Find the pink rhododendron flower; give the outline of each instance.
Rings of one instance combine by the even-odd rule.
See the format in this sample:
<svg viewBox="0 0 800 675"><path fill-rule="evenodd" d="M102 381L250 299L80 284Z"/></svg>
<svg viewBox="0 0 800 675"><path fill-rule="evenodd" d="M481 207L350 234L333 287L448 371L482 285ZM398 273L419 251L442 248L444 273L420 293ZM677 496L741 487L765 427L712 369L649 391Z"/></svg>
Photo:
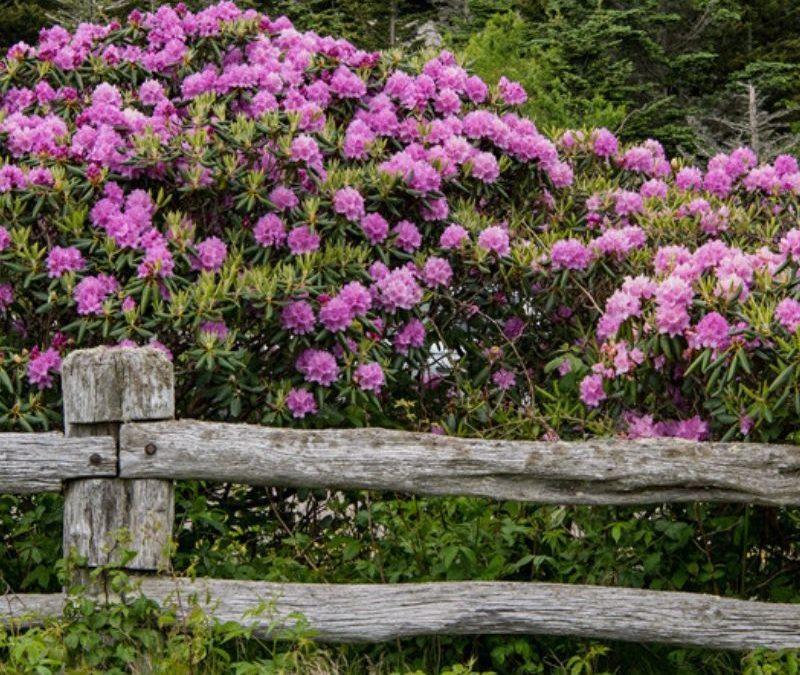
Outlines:
<svg viewBox="0 0 800 675"><path fill-rule="evenodd" d="M615 203L615 211L618 215L625 216L642 212L643 208L643 204L642 197L637 193L625 190L618 190L612 195Z"/></svg>
<svg viewBox="0 0 800 675"><path fill-rule="evenodd" d="M253 232L255 240L260 244L265 247L282 245L286 238L286 229L284 224L277 215L270 213L261 217L256 224Z"/></svg>
<svg viewBox="0 0 800 675"><path fill-rule="evenodd" d="M408 253L415 251L420 245L422 241L422 236L415 224L406 220L401 220L392 231L395 235L395 245L402 250Z"/></svg>
<svg viewBox="0 0 800 675"><path fill-rule="evenodd" d="M508 232L502 226L491 226L483 230L478 237L478 245L485 250L494 253L500 257L506 257L510 252L510 248Z"/></svg>
<svg viewBox="0 0 800 675"><path fill-rule="evenodd" d="M291 158L296 161L306 163L310 168L322 169L322 154L317 143L311 136L305 135L301 135L294 139L291 145Z"/></svg>
<svg viewBox="0 0 800 675"><path fill-rule="evenodd" d="M573 181L574 175L571 165L566 162L551 161L543 165L545 172L555 188L565 188L571 185Z"/></svg>
<svg viewBox="0 0 800 675"><path fill-rule="evenodd" d="M483 152L475 155L472 159L472 175L485 183L493 183L499 176L500 172L497 160L493 154L487 152Z"/></svg>
<svg viewBox="0 0 800 675"><path fill-rule="evenodd" d="M14 300L14 290L11 284L0 284L0 313L4 314Z"/></svg>
<svg viewBox="0 0 800 675"><path fill-rule="evenodd" d="M224 321L206 321L200 324L200 332L207 335L212 336L221 342L225 341L231 332Z"/></svg>
<svg viewBox="0 0 800 675"><path fill-rule="evenodd" d="M313 309L309 303L301 300L289 303L283 310L281 314L281 324L282 328L298 335L302 335L312 332L315 326L316 318Z"/></svg>
<svg viewBox="0 0 800 675"><path fill-rule="evenodd" d="M516 377L514 373L505 369L501 369L492 374L492 381L499 390L504 391L512 388L516 382Z"/></svg>
<svg viewBox="0 0 800 675"><path fill-rule="evenodd" d="M371 213L361 218L361 226L370 244L374 245L383 241L389 233L389 224L379 213Z"/></svg>
<svg viewBox="0 0 800 675"><path fill-rule="evenodd" d="M354 374L353 378L359 388L365 391L370 391L378 393L385 384L385 375L380 365L373 361L372 363L362 364L358 366Z"/></svg>
<svg viewBox="0 0 800 675"><path fill-rule="evenodd" d="M338 67L334 73L330 83L330 90L343 98L362 98L366 93L366 86L361 78L343 65Z"/></svg>
<svg viewBox="0 0 800 675"><path fill-rule="evenodd" d="M498 85L499 92L501 97L504 102L510 105L523 105L527 100L527 95L522 85L517 82L512 81L501 75Z"/></svg>
<svg viewBox="0 0 800 675"><path fill-rule="evenodd" d="M627 255L630 251L644 247L646 243L646 235L643 229L637 226L626 226L624 227L607 229L603 234L592 242L592 248L601 253L608 255L613 255L620 259Z"/></svg>
<svg viewBox="0 0 800 675"><path fill-rule="evenodd" d="M159 242L154 245L146 248L144 258L138 267L138 278L151 278L157 276L163 278L171 276L174 269L174 261L171 254L163 242Z"/></svg>
<svg viewBox="0 0 800 675"><path fill-rule="evenodd" d="M312 231L308 225L302 225L291 230L287 237L287 243L290 251L293 255L297 255L314 252L319 249L321 239L319 235Z"/></svg>
<svg viewBox="0 0 800 675"><path fill-rule="evenodd" d="M42 352L35 348L32 350L30 359L28 363L27 373L29 382L36 385L39 390L48 389L53 386L53 374L60 372L61 362L61 358L57 351L52 347Z"/></svg>
<svg viewBox="0 0 800 675"><path fill-rule="evenodd" d="M49 278L57 278L62 276L65 272L72 271L79 271L85 267L85 261L77 248L73 247L69 247L65 248L57 246L50 250L47 260L48 274Z"/></svg>
<svg viewBox="0 0 800 675"><path fill-rule="evenodd" d="M410 309L420 302L422 298L422 290L417 283L412 272L405 268L398 268L389 272L375 284L379 294L379 298L383 306L390 312L399 309Z"/></svg>
<svg viewBox="0 0 800 675"><path fill-rule="evenodd" d="M440 238L439 246L447 250L458 248L463 242L468 240L469 236L468 232L461 225L451 224L446 227Z"/></svg>
<svg viewBox="0 0 800 675"><path fill-rule="evenodd" d="M710 170L706 175L703 182L703 186L706 191L718 197L723 198L727 197L732 188L733 181L729 174L724 171L725 170Z"/></svg>
<svg viewBox="0 0 800 675"><path fill-rule="evenodd" d="M644 198L655 198L661 200L667 199L669 186L662 179L650 179L641 186L639 194Z"/></svg>
<svg viewBox="0 0 800 675"><path fill-rule="evenodd" d="M596 155L600 157L612 157L616 155L618 151L618 140L607 128L599 128L593 134L593 150Z"/></svg>
<svg viewBox="0 0 800 675"><path fill-rule="evenodd" d="M350 282L343 286L338 296L348 307L350 312L354 316L363 316L368 312L372 305L372 297L368 289L359 282Z"/></svg>
<svg viewBox="0 0 800 675"><path fill-rule="evenodd" d="M800 261L800 229L793 228L785 233L785 234L780 241L779 246L780 251L785 255L789 255L795 260Z"/></svg>
<svg viewBox="0 0 800 675"><path fill-rule="evenodd" d="M322 306L319 315L321 323L331 332L337 332L345 330L352 323L353 315L350 305L340 297L336 297L331 299Z"/></svg>
<svg viewBox="0 0 800 675"><path fill-rule="evenodd" d="M222 240L215 236L207 239L197 244L197 264L201 270L214 272L218 271L223 265L227 252L227 246Z"/></svg>
<svg viewBox="0 0 800 675"><path fill-rule="evenodd" d="M351 187L345 187L336 191L333 204L335 212L344 216L349 220L353 222L357 222L365 215L364 200L360 193L355 189Z"/></svg>
<svg viewBox="0 0 800 675"><path fill-rule="evenodd" d="M519 317L510 317L504 324L502 333L508 340L513 341L520 337L523 333L526 325L525 321Z"/></svg>
<svg viewBox="0 0 800 675"><path fill-rule="evenodd" d="M587 268L593 259L593 255L591 251L579 241L575 239L565 239L555 242L551 250L550 258L553 269L569 269L582 270Z"/></svg>
<svg viewBox="0 0 800 675"><path fill-rule="evenodd" d="M324 350L310 349L306 349L296 361L296 369L303 374L307 382L319 384L324 387L328 387L338 378L339 372L339 368L335 358L332 354Z"/></svg>
<svg viewBox="0 0 800 675"><path fill-rule="evenodd" d="M293 191L287 187L278 185L269 193L269 200L279 209L283 211L293 209L299 204L299 200Z"/></svg>
<svg viewBox="0 0 800 675"><path fill-rule="evenodd" d="M603 377L599 374L592 374L585 377L580 384L580 399L589 407L597 407L606 397L603 385Z"/></svg>
<svg viewBox="0 0 800 675"><path fill-rule="evenodd" d="M103 274L95 276L85 277L76 286L74 292L74 298L78 306L77 312L82 315L93 314L101 314L103 310L103 304L108 295L116 291L119 286L118 282L113 277Z"/></svg>
<svg viewBox="0 0 800 675"><path fill-rule="evenodd" d="M696 327L694 336L689 339L690 346L702 348L710 348L716 350L726 350L730 343L729 334L731 330L730 324L722 315L717 312L711 312L703 317L698 323Z"/></svg>
<svg viewBox="0 0 800 675"><path fill-rule="evenodd" d="M676 175L675 180L675 184L677 188L684 191L699 190L703 185L703 178L702 171L695 167L683 167Z"/></svg>
<svg viewBox="0 0 800 675"><path fill-rule="evenodd" d="M793 333L800 327L800 302L790 298L784 298L777 306L775 310L775 318L788 332Z"/></svg>
<svg viewBox="0 0 800 675"><path fill-rule="evenodd" d="M448 261L442 258L434 257L430 257L426 262L422 271L422 276L426 284L430 287L445 286L449 285L453 275L453 271Z"/></svg>
<svg viewBox="0 0 800 675"><path fill-rule="evenodd" d="M489 91L488 87L479 76L471 76L467 78L464 86L465 92L470 101L477 104L483 102L487 98Z"/></svg>
<svg viewBox="0 0 800 675"><path fill-rule="evenodd" d="M160 341L154 337L148 341L147 346L148 346L159 351L166 356L169 361L173 361L173 355L170 349Z"/></svg>
<svg viewBox="0 0 800 675"><path fill-rule="evenodd" d="M308 415L314 415L317 411L317 405L312 393L306 390L297 388L293 388L287 393L286 402L287 407L295 419L302 419Z"/></svg>
<svg viewBox="0 0 800 675"><path fill-rule="evenodd" d="M394 341L394 346L396 351L401 354L407 354L410 348L418 348L423 347L426 333L423 323L417 319L411 319L397 334Z"/></svg>

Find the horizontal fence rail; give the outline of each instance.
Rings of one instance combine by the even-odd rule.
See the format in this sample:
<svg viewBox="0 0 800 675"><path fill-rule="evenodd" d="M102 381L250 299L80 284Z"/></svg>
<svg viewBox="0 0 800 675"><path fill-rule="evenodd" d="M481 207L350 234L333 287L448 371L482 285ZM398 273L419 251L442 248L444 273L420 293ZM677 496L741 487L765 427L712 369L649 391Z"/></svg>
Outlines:
<svg viewBox="0 0 800 675"><path fill-rule="evenodd" d="M117 473L117 451L114 439L109 437L100 437L88 439L67 438L60 432L34 434L24 433L0 433L0 493L21 494L61 490L63 480L94 477L115 477Z"/></svg>
<svg viewBox="0 0 800 675"><path fill-rule="evenodd" d="M116 539L121 530L127 531L136 556L124 563L127 570L152 574L169 568L174 512L174 479L193 479L275 486L374 489L437 495L464 495L544 503L613 505L697 501L741 502L775 506L800 505L800 446L739 443L697 443L671 439L539 442L468 439L377 429L305 431L174 419L174 376L171 364L155 349L97 349L72 352L62 365L66 434L0 434L0 494L60 489L64 481L64 551L78 553L90 568L119 563L121 552ZM321 640L367 642L430 634L501 634L530 633L669 643L727 649L800 648L800 604L765 603L697 594L610 587L523 582L465 582L328 585L139 576L140 593L184 612L195 603L220 621L239 621L278 638L274 627L299 612ZM0 620L25 626L62 613L67 597L62 594L0 595ZM264 603L273 603L272 611L258 618L250 614ZM73 580L85 585L87 569L79 569Z"/></svg>
<svg viewBox="0 0 800 675"><path fill-rule="evenodd" d="M195 604L220 622L233 621L252 626L259 635L276 639L295 622L286 618L299 612L320 640L331 642L373 642L430 634L466 635L489 634L535 634L572 636L614 640L656 642L732 650L766 647L776 649L800 647L800 605L753 602L698 594L578 585L523 582L462 582L330 585L205 579L199 580L142 578L141 594L177 609L179 615L187 615ZM15 619L58 615L65 599L62 594L9 596L6 601ZM264 603L266 610L253 617L252 610Z"/></svg>
<svg viewBox="0 0 800 675"><path fill-rule="evenodd" d="M700 443L664 438L635 441L605 440L562 442L535 442L470 439L377 429L308 431L188 420L124 424L120 436L120 477L129 478L200 479L277 486L390 490L432 495L466 495L544 503L614 505L656 502L716 501L782 505L800 505L800 446L736 443Z"/></svg>
<svg viewBox="0 0 800 675"><path fill-rule="evenodd" d="M10 592L0 596L0 623L17 627L24 628L41 624L43 619L61 616L67 597L62 593L40 594L16 594Z"/></svg>

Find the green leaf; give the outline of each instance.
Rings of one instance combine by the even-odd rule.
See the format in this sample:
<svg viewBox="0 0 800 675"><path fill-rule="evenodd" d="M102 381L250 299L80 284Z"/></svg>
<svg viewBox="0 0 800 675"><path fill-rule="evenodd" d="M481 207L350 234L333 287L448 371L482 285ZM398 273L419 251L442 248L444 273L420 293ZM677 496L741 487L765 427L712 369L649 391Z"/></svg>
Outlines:
<svg viewBox="0 0 800 675"><path fill-rule="evenodd" d="M777 376L769 386L767 394L773 393L786 384L794 372L796 364L790 364Z"/></svg>
<svg viewBox="0 0 800 675"><path fill-rule="evenodd" d="M4 368L0 368L0 383L7 389L9 393L14 393L14 388L12 382Z"/></svg>

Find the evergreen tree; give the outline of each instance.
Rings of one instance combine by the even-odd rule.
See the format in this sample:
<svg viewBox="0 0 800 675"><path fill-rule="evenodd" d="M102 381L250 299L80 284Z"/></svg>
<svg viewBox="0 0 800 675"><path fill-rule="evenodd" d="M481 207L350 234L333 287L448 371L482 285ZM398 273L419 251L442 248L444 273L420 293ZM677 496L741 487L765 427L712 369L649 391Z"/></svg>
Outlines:
<svg viewBox="0 0 800 675"><path fill-rule="evenodd" d="M365 49L375 50L386 49L413 42L417 36L417 31L424 22L436 16L436 8L431 0L389 0L385 1L367 0L270 0L266 2L254 3L257 8L275 16L284 14L290 18L298 28L329 34L335 34L348 39Z"/></svg>
<svg viewBox="0 0 800 675"><path fill-rule="evenodd" d="M535 28L515 12L493 16L482 30L471 36L463 51L470 68L491 83L496 83L502 75L520 81L530 95L525 110L542 129L587 126L617 127L625 115L623 106L612 104L599 93L584 95L573 93L565 81L570 75L569 66L561 49L554 45L544 45L535 40Z"/></svg>
<svg viewBox="0 0 800 675"><path fill-rule="evenodd" d="M142 8L142 3L135 0L54 0L55 6L52 10L45 12L48 22L62 25L71 30L82 22L99 23L104 23L116 18L124 16L137 6ZM152 8L145 5L147 9Z"/></svg>
<svg viewBox="0 0 800 675"><path fill-rule="evenodd" d="M4 50L17 42L23 41L29 44L35 43L39 30L48 23L47 13L55 8L55 3L51 0L33 0L25 3L20 0L0 0L0 50Z"/></svg>

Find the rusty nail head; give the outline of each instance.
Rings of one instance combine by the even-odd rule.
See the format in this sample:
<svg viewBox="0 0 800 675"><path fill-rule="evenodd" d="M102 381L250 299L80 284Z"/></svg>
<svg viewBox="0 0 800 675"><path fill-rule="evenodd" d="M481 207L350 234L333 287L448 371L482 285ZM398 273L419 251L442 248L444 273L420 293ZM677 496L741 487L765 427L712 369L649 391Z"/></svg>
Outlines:
<svg viewBox="0 0 800 675"><path fill-rule="evenodd" d="M144 449L146 454L150 456L154 455L156 453L157 449L156 445L153 443L147 443Z"/></svg>
<svg viewBox="0 0 800 675"><path fill-rule="evenodd" d="M97 466L101 464L102 462L102 457L99 453L94 453L90 456L89 460L92 465Z"/></svg>

